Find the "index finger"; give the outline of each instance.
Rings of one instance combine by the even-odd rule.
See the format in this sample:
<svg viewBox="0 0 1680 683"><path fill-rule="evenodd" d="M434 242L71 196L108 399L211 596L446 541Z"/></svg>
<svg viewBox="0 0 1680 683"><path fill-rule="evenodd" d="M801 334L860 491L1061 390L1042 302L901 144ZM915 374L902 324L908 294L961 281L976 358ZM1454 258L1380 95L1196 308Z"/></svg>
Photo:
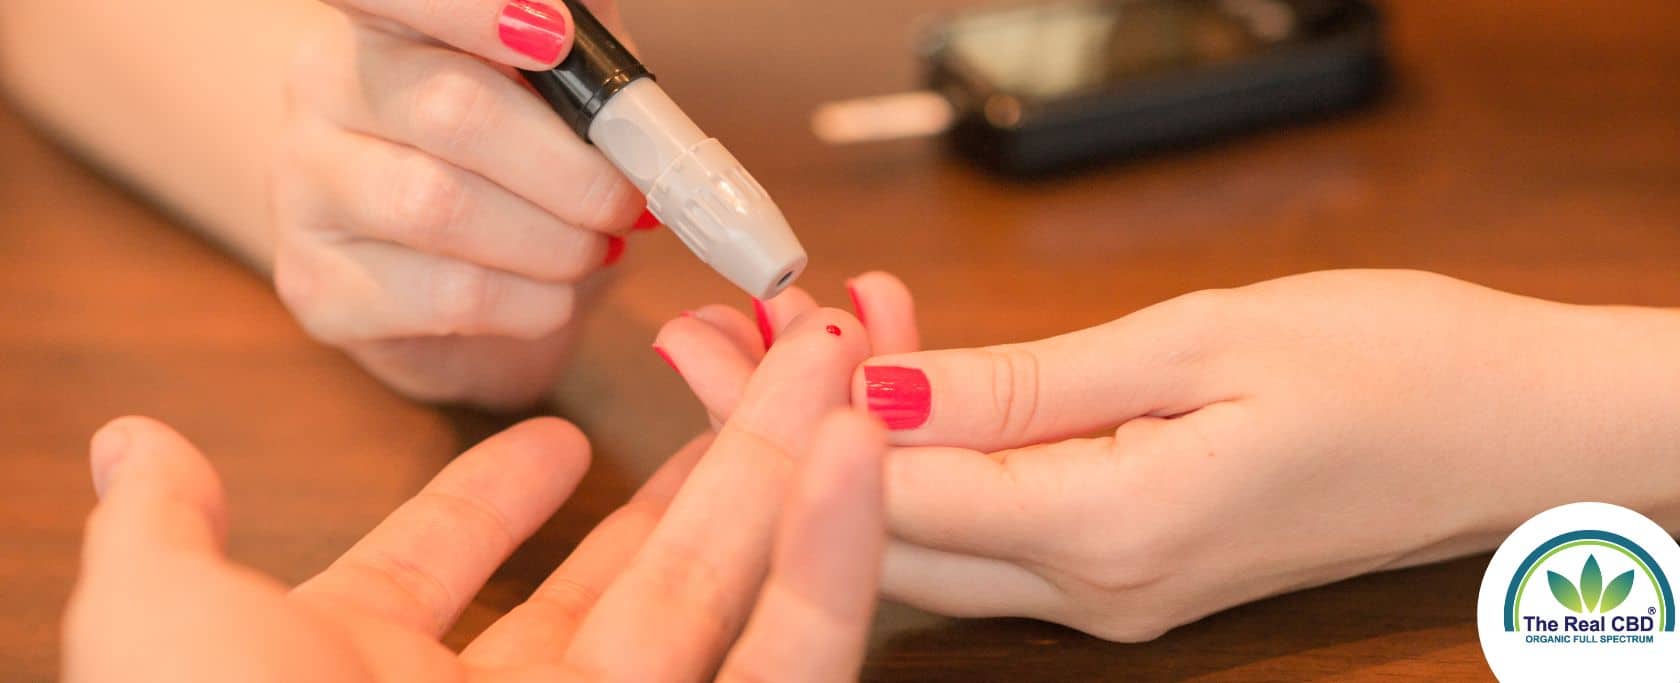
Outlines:
<svg viewBox="0 0 1680 683"><path fill-rule="evenodd" d="M699 464L638 556L602 598L580 629L567 653L567 663L582 673L620 680L688 680L712 669L743 622L767 569L772 537L796 459L806 451L819 419L846 404L850 370L867 355L867 346L861 325L850 316L830 308L806 313L789 327L753 376L736 411Z"/></svg>

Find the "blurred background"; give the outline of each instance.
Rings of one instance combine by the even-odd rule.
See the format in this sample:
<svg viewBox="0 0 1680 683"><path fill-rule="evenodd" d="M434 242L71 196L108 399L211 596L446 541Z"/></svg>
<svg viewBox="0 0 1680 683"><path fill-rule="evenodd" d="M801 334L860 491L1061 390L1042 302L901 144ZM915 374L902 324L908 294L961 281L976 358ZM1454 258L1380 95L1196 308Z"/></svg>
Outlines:
<svg viewBox="0 0 1680 683"><path fill-rule="evenodd" d="M1098 323L1181 293L1330 268L1420 268L1534 296L1585 303L1680 305L1680 2L1456 1L1381 2L1389 77L1381 98L1351 112L1025 179L988 170L940 137L832 146L811 133L811 114L828 103L924 88L928 69L924 38L942 15L986 5L960 0L856 0L839 4L769 0L627 0L623 11L645 61L693 118L737 155L779 202L813 258L802 284L824 302L844 306L843 279L871 268L898 273L917 294L928 348L1034 339ZM275 299L269 284L130 191L70 156L0 103L0 444L0 678L50 680L57 670L57 618L73 577L80 522L91 505L84 440L116 414L145 413L174 424L212 455L231 492L234 557L291 582L319 570L461 449L514 419L408 402L381 386L339 353L309 341ZM888 605L879 617L866 678L1068 680L1125 674L1142 679L1297 679L1336 675L1486 679L1470 609L1485 557L1359 579L1230 610L1141 646L1104 643L1058 627L1017 620L951 621ZM596 467L577 498L496 577L449 639L459 644L520 599L593 523L705 421L679 380L647 347L658 325L684 310L715 302L748 303L666 233L635 237L608 298L593 313L574 366L548 410L578 422L596 443Z"/></svg>

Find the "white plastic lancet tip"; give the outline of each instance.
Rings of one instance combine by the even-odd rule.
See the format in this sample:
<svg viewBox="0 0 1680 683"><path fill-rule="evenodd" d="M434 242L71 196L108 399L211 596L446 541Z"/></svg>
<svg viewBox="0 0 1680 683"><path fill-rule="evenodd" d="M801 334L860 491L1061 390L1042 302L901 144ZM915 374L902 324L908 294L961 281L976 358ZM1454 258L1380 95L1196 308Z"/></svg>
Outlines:
<svg viewBox="0 0 1680 683"><path fill-rule="evenodd" d="M715 139L708 139L694 146L671 165L648 192L649 207L696 255L741 289L761 299L770 298L794 282L806 266L807 256L786 220L765 191Z"/></svg>
<svg viewBox="0 0 1680 683"><path fill-rule="evenodd" d="M632 83L605 105L592 124L588 136L647 197L649 209L701 259L735 285L761 299L771 298L795 282L807 264L807 256L783 215L762 187L718 141L704 135L669 99L653 81L645 79Z"/></svg>

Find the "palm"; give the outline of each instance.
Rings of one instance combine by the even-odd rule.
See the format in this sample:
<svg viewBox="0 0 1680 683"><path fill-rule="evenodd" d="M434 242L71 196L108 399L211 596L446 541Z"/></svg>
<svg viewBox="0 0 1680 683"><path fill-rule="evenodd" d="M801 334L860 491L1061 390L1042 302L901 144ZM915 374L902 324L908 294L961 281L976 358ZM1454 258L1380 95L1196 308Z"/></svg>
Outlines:
<svg viewBox="0 0 1680 683"><path fill-rule="evenodd" d="M139 418L120 419L97 434L92 448L96 485L103 495L89 526L83 575L70 611L66 651L68 681L385 680L694 680L721 669L720 678L835 680L855 675L867 627L882 544L880 461L885 436L866 418L843 409L850 372L866 353L859 324L833 311L808 314L765 359L727 425L684 446L626 505L602 522L532 595L457 655L437 641L493 570L564 502L588 465L588 445L574 427L553 418L525 422L469 450L323 573L292 590L227 560L219 549L223 516L220 486L207 461L182 437L160 424ZM827 334L827 327L851 329L846 337Z"/></svg>

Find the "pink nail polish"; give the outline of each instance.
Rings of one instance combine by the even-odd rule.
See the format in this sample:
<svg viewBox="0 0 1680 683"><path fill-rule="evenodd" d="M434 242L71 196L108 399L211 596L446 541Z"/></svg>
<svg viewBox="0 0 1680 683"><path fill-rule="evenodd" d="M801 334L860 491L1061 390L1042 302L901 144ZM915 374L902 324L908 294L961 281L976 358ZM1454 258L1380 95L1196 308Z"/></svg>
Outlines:
<svg viewBox="0 0 1680 683"><path fill-rule="evenodd" d="M504 7L497 22L500 40L510 48L539 62L552 63L559 59L561 49L566 39L566 25L562 13L554 7L530 0L513 0Z"/></svg>
<svg viewBox="0 0 1680 683"><path fill-rule="evenodd" d="M864 366L868 410L883 421L890 430L909 430L922 426L928 420L931 410L931 389L926 375L921 369L893 366Z"/></svg>
<svg viewBox="0 0 1680 683"><path fill-rule="evenodd" d="M667 364L681 376L682 374L680 369L669 354L661 347L657 345L653 345L652 348Z"/></svg>
<svg viewBox="0 0 1680 683"><path fill-rule="evenodd" d="M774 331L771 325L767 309L763 301L755 298L753 300L756 321L764 345L767 350L773 343L774 335Z"/></svg>
<svg viewBox="0 0 1680 683"><path fill-rule="evenodd" d="M845 283L852 305L855 314L861 323L867 325L867 318L853 281L849 280Z"/></svg>
<svg viewBox="0 0 1680 683"><path fill-rule="evenodd" d="M606 253L603 260L602 266L612 266L620 260L625 252L626 244L625 240L621 237L613 236L608 237Z"/></svg>

